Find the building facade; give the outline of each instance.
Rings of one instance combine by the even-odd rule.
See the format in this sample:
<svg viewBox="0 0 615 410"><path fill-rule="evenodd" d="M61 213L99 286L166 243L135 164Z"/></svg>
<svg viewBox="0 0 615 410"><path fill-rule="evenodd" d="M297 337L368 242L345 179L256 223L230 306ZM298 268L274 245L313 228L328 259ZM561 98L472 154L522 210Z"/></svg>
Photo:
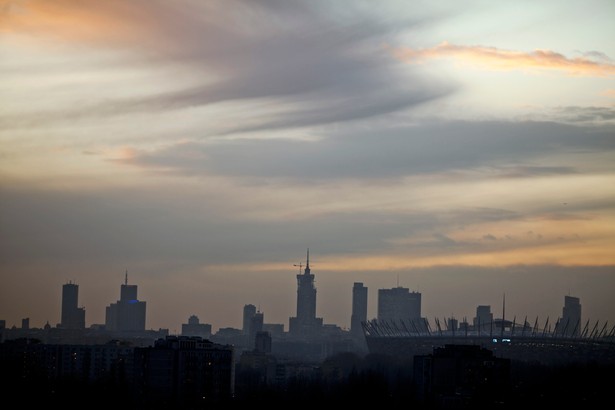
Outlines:
<svg viewBox="0 0 615 410"><path fill-rule="evenodd" d="M367 320L368 296L368 288L364 286L362 282L356 282L353 284L352 297L352 305L351 324L350 331L353 337L358 339L363 337L362 323Z"/></svg>
<svg viewBox="0 0 615 410"><path fill-rule="evenodd" d="M577 336L580 334L581 322L581 308L580 299L577 297L569 296L565 296L562 318L558 327L561 334L568 336Z"/></svg>
<svg viewBox="0 0 615 410"><path fill-rule="evenodd" d="M421 293L417 292L412 292L407 288L397 286L391 289L379 289L378 296L378 314L377 316L379 321L392 321L396 322L403 321L409 321L418 323L421 319Z"/></svg>
<svg viewBox="0 0 615 410"><path fill-rule="evenodd" d="M125 283L121 285L120 299L117 303L113 303L106 308L106 316L105 325L107 330L118 332L141 332L145 330L146 316L146 302L137 300L137 285L128 285L127 280L127 274L126 272Z"/></svg>
<svg viewBox="0 0 615 410"><path fill-rule="evenodd" d="M61 327L65 329L85 329L85 308L78 308L78 285L71 282L68 283L63 285L62 290L62 300L61 323Z"/></svg>
<svg viewBox="0 0 615 410"><path fill-rule="evenodd" d="M293 336L304 338L310 338L320 336L323 324L323 318L316 318L316 296L317 292L314 283L314 276L311 272L309 265L309 250L308 248L306 263L304 272L297 275L298 286L297 291L297 312L296 316L289 319L289 333Z"/></svg>

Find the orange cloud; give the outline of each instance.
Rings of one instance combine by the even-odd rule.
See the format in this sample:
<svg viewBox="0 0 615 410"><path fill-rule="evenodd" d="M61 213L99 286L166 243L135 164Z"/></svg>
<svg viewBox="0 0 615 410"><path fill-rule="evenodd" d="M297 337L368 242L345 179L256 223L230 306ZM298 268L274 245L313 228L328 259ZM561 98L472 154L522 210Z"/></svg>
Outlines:
<svg viewBox="0 0 615 410"><path fill-rule="evenodd" d="M419 63L432 59L449 57L499 70L534 69L542 69L563 71L571 75L592 76L606 76L615 74L615 64L608 62L599 62L583 57L569 58L559 53L549 50L535 50L531 52L525 52L499 49L494 47L453 45L447 42L443 42L435 47L422 49L398 48L393 50L395 56L401 60L412 63Z"/></svg>
<svg viewBox="0 0 615 410"><path fill-rule="evenodd" d="M119 44L136 40L142 41L147 40L155 33L157 22L162 21L171 8L156 0L133 0L129 2L118 0L83 0L79 1L69 0L0 0L0 32L14 33L32 35L38 38L46 37L52 40L57 39L79 42L111 44ZM163 36L159 36L154 42L159 42Z"/></svg>

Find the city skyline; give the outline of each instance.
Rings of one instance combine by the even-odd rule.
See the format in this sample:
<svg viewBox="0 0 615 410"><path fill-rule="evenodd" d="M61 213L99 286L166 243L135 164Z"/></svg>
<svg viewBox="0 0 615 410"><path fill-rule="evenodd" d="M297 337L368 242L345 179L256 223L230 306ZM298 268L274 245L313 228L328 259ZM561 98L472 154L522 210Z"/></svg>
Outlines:
<svg viewBox="0 0 615 410"><path fill-rule="evenodd" d="M178 331L192 314L214 327L242 327L242 305L254 304L269 323L285 323L296 314L297 268L309 247L317 294L316 317L349 329L355 281L368 287L368 318L376 317L377 289L402 286L421 293L424 317L472 317L476 305L491 305L496 316L504 293L508 315L561 317L563 295L581 298L584 317L615 323L615 42L615 3L609 0L486 2L373 1L166 0L0 0L0 308L0 318L14 325L29 316L33 327L59 321L61 284L77 282L87 324L105 322L105 307L115 300L126 270L147 305L147 327Z"/></svg>
<svg viewBox="0 0 615 410"><path fill-rule="evenodd" d="M83 329L102 326L110 331L120 330L115 322L123 317L131 323L122 326L126 329L141 332L147 330L168 330L173 335L180 335L191 325L196 328L207 327L209 334L213 335L219 330L232 328L247 334L255 333L250 330L251 322L256 316L260 317L260 323L281 325L284 332L299 338L308 338L322 331L322 325L335 325L352 334L352 314L348 325L332 322L323 322L323 318L317 318L314 311L318 309L315 295L316 289L311 290L314 294L306 299L305 286L313 287L314 276L309 267L309 249L306 264L295 265L305 269L297 275L298 283L296 305L297 316L289 316L286 322L274 322L265 320L265 312L251 303L243 304L240 327L221 323L216 329L209 323L199 324L200 319L197 314L191 314L189 318L180 324L182 331L178 332L178 326L153 328L144 324L146 314L145 301L136 299L138 284L128 284L128 271L121 286L121 295L118 301L106 306L105 322L99 323L88 323L85 308L78 305L79 284L69 281L62 286L60 321L54 324L47 321L42 326L31 325L31 317L21 317L22 327L25 320L29 328L60 327L71 329ZM477 305L475 316L459 316L452 312L449 316L431 317L420 314L422 306L422 294L397 284L394 288L377 288L377 300L374 316L365 316L364 321L420 321L425 320L445 323L453 319L458 326L463 322L471 326L477 326L476 321L483 322L482 326L491 326L490 321L481 317L487 312L493 320L505 319L520 324L527 320L544 321L546 327L551 319L553 325L560 320L567 321L571 316L578 326L598 324L606 327L609 321L598 318L588 318L581 315L580 297L565 294L561 315L553 317L537 315L519 316L513 312L511 317L505 314L506 305L504 293L500 307L501 311L498 316L498 306L486 305ZM352 290L352 311L354 312L356 302L358 311L374 311L367 302L370 289L360 282L354 282ZM63 322L66 315L76 310L80 312L81 324L71 325ZM110 322L109 309L116 309L122 304L131 309L137 308L138 312L126 311L117 317L113 316ZM4 323L7 328L19 328L16 324ZM362 295L355 303L356 292L359 288ZM293 320L297 323L291 331ZM300 326L308 326L303 331ZM364 302L367 306L359 307ZM570 313L572 308L577 313ZM135 318L135 313L142 318Z"/></svg>

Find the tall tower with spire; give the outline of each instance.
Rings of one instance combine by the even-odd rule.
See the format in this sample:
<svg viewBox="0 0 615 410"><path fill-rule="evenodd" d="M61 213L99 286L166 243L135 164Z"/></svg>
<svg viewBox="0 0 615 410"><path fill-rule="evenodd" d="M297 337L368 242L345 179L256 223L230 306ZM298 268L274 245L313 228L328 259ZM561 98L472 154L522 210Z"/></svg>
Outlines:
<svg viewBox="0 0 615 410"><path fill-rule="evenodd" d="M304 337L316 336L322 328L323 322L323 318L316 318L316 288L314 284L314 276L311 272L309 264L309 249L308 247L305 267L303 273L300 272L297 276L298 285L297 292L297 312L296 317L289 318L289 333L295 336ZM303 265L299 264L300 270Z"/></svg>
<svg viewBox="0 0 615 410"><path fill-rule="evenodd" d="M121 285L120 298L116 303L113 303L106 307L106 317L105 321L106 329L110 331L123 332L136 332L145 330L146 312L146 302L137 300L137 285L128 285L128 273L126 270L124 283Z"/></svg>

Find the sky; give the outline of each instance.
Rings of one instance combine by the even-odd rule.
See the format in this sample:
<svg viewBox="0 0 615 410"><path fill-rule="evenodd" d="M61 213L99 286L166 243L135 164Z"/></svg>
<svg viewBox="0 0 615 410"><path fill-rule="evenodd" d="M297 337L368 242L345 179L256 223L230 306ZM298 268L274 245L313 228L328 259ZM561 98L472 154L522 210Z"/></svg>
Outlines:
<svg viewBox="0 0 615 410"><path fill-rule="evenodd" d="M285 324L296 314L297 276L309 250L317 294L317 317L346 329L350 326L353 282L368 286L368 320L377 317L377 290L402 286L422 293L422 315L429 319L451 317L472 321L478 305L491 305L495 317L502 317L504 295L506 318L561 318L565 295L580 297L583 320L615 323L615 16L613 0L477 1L100 0L0 0L0 317L10 327L29 317L31 328L60 322L62 285L70 281L79 285L79 305L86 309L86 325L104 323L105 307L116 302L126 275L147 305L146 327L178 333L191 314L216 329L241 326L243 305L255 304L267 323Z"/></svg>

